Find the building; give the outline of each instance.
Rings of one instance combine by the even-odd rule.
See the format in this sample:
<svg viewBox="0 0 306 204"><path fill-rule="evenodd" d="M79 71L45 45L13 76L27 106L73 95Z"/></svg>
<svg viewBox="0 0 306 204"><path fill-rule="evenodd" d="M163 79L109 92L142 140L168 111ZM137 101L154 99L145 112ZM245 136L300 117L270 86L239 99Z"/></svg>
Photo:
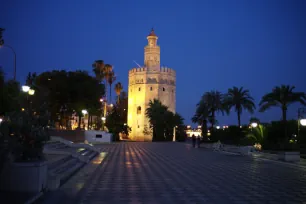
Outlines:
<svg viewBox="0 0 306 204"><path fill-rule="evenodd" d="M174 113L176 106L176 74L174 70L167 67L160 67L160 48L157 44L157 40L158 38L153 29L147 37L148 43L144 49L144 66L129 70L128 100L128 124L131 128L131 132L129 138L136 141L152 141L152 132L148 131L150 126L148 119L145 115L145 112L148 107L149 101L154 99L158 99Z"/></svg>

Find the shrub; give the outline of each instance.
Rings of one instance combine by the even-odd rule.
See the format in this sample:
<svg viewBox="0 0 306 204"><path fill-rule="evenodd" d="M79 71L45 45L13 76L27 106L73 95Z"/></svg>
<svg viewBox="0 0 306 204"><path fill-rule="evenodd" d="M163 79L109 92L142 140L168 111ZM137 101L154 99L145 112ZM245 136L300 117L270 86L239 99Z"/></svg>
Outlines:
<svg viewBox="0 0 306 204"><path fill-rule="evenodd" d="M240 145L245 146L252 146L257 142L257 138L256 137L252 135L247 135L249 136L246 136L240 140Z"/></svg>

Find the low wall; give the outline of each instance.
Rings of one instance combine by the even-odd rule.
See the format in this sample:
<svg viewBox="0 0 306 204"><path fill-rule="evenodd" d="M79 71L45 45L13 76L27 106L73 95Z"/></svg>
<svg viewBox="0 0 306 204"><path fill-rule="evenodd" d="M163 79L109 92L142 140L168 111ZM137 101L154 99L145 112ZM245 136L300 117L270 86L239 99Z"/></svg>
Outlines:
<svg viewBox="0 0 306 204"><path fill-rule="evenodd" d="M85 131L85 139L90 143L97 143L95 142L102 143L108 143L112 142L112 134L104 131L100 131L90 130L89 131Z"/></svg>
<svg viewBox="0 0 306 204"><path fill-rule="evenodd" d="M85 140L85 131L83 130L63 130L49 129L48 132L50 136L54 136L63 138L64 139L71 141L75 143L83 143Z"/></svg>

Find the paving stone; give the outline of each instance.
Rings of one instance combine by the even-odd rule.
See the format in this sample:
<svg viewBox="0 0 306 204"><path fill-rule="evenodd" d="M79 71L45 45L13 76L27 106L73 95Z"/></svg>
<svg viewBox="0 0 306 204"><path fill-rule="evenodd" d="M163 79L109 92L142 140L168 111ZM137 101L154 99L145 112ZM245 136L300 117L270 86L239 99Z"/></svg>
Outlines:
<svg viewBox="0 0 306 204"><path fill-rule="evenodd" d="M90 180L90 183L86 183L86 187L79 196L80 203L165 203L238 203L242 204L247 203L301 203L306 202L306 169L295 166L288 166L255 158L224 154L203 149L190 148L190 145L182 143L140 143L132 142L130 143L119 143L106 146L109 154L94 173L95 177L94 181ZM101 150L106 148L101 144Z"/></svg>

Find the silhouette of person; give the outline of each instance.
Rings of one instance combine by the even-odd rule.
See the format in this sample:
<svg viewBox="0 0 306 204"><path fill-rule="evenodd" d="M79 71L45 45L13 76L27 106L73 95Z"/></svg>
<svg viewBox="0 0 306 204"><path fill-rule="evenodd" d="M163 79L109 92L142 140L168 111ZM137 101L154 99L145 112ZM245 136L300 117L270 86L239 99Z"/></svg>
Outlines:
<svg viewBox="0 0 306 204"><path fill-rule="evenodd" d="M200 148L200 141L201 143L200 134L197 138L197 147Z"/></svg>
<svg viewBox="0 0 306 204"><path fill-rule="evenodd" d="M192 136L192 143L193 147L195 147L196 139L194 133Z"/></svg>

